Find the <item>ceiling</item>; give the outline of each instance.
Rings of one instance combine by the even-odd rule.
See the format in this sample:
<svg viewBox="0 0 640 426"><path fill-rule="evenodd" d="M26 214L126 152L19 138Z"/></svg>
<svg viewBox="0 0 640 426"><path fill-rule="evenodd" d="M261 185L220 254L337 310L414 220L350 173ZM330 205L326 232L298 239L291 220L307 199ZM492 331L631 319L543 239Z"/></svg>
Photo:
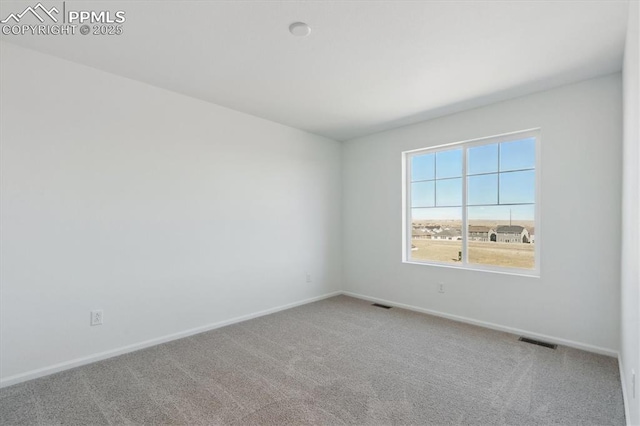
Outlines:
<svg viewBox="0 0 640 426"><path fill-rule="evenodd" d="M338 140L346 140L438 116L621 70L627 18L627 1L311 1L142 1L66 1L66 10L125 10L127 19L121 36L2 36L2 40L120 75ZM294 37L287 31L290 23L303 20L313 28L309 37ZM23 9L32 2L0 2L0 18ZM46 6L60 6L62 1L41 1Z"/></svg>

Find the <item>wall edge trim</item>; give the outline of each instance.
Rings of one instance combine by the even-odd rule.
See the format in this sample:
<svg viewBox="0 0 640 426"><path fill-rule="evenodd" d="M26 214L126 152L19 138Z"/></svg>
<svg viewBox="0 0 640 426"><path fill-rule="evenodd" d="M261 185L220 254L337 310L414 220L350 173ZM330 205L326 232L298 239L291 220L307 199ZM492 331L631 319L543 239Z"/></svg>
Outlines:
<svg viewBox="0 0 640 426"><path fill-rule="evenodd" d="M202 326L150 339L140 342L101 352L21 373L0 379L0 388L6 387L85 365L110 358L190 336L263 316L322 300L342 294L342 291L335 291L318 296L244 315Z"/></svg>
<svg viewBox="0 0 640 426"><path fill-rule="evenodd" d="M397 302L385 299L368 296L348 291L344 291L342 294L364 300L381 303L392 306L456 321L516 335L521 335L569 347L616 358L618 357L618 351L609 348L605 348L561 338L542 334L507 326L447 313Z"/></svg>

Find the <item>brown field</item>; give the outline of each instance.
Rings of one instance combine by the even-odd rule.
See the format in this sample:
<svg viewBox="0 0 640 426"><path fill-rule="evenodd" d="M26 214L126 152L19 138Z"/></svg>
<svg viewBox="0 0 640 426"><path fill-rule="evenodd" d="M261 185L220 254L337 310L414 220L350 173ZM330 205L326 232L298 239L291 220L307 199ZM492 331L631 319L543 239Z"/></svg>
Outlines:
<svg viewBox="0 0 640 426"><path fill-rule="evenodd" d="M469 253L469 263L494 265L508 267L530 269L534 269L534 250L535 246L532 244L517 244L490 242L468 241ZM415 260L428 260L458 264L458 252L462 250L462 241L446 241L423 239L412 239L412 245L418 249L411 251L411 258Z"/></svg>

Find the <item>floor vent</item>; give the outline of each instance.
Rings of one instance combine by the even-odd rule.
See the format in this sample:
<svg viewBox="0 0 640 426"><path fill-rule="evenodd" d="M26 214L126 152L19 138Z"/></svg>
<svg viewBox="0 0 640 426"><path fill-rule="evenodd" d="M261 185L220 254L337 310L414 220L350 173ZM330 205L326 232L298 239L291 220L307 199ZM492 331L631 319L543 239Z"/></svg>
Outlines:
<svg viewBox="0 0 640 426"><path fill-rule="evenodd" d="M376 303L373 303L372 306L378 307L386 309L390 309L392 307L390 306L384 305Z"/></svg>
<svg viewBox="0 0 640 426"><path fill-rule="evenodd" d="M552 349L556 349L558 345L554 344L545 342L532 339L524 337L520 337L519 340L520 341L545 347Z"/></svg>

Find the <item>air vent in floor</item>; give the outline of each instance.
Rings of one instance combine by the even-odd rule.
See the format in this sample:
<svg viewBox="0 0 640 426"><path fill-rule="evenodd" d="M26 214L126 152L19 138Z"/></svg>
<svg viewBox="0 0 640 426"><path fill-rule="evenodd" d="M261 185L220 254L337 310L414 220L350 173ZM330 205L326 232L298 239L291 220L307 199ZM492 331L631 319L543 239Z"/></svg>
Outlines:
<svg viewBox="0 0 640 426"><path fill-rule="evenodd" d="M384 305L376 303L373 303L372 306L378 307L386 309L390 309L392 307L390 306Z"/></svg>
<svg viewBox="0 0 640 426"><path fill-rule="evenodd" d="M519 340L520 341L545 347L552 349L556 349L558 345L550 343L536 340L524 337L520 337Z"/></svg>

